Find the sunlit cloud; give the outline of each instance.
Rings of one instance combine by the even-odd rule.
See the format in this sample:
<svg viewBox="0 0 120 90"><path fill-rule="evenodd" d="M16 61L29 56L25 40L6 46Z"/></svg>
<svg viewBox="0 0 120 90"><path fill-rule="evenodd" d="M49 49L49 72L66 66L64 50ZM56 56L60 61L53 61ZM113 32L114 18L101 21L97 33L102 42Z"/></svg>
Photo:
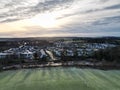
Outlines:
<svg viewBox="0 0 120 90"><path fill-rule="evenodd" d="M1 0L0 3L0 37L25 37L54 36L103 36L120 36L120 1L118 0Z"/></svg>

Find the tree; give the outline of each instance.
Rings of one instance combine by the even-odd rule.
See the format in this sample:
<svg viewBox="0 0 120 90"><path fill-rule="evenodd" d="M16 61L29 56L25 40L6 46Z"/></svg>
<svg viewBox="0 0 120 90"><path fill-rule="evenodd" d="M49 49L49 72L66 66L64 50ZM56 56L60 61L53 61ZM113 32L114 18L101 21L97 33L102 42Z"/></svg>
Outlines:
<svg viewBox="0 0 120 90"><path fill-rule="evenodd" d="M35 60L38 60L39 58L38 54L36 53L33 54Z"/></svg>

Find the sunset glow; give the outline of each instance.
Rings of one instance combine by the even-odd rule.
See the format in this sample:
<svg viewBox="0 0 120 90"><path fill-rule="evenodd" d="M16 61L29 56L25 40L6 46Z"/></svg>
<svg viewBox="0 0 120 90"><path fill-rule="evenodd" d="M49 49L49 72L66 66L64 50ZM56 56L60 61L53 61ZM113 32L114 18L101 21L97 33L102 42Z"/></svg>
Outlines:
<svg viewBox="0 0 120 90"><path fill-rule="evenodd" d="M113 0L115 1L110 0L104 1L106 0L28 0L17 1L11 0L1 0L0 3L0 37L18 37L43 36L87 36L115 36L119 36L120 34L120 7L120 1L118 0Z"/></svg>
<svg viewBox="0 0 120 90"><path fill-rule="evenodd" d="M32 23L34 25L40 26L44 28L48 28L57 27L57 21L55 17L51 14L49 13L45 13L47 14L42 14L38 15L31 19L30 18L30 23Z"/></svg>

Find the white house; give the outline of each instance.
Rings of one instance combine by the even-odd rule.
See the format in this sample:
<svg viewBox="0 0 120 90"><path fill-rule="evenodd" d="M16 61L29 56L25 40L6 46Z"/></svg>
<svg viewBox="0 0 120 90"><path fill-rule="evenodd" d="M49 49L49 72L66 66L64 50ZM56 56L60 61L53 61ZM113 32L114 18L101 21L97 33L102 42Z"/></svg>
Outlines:
<svg viewBox="0 0 120 90"><path fill-rule="evenodd" d="M13 53L0 53L0 59L4 59L9 57L13 55Z"/></svg>
<svg viewBox="0 0 120 90"><path fill-rule="evenodd" d="M29 51L29 50L24 51L26 52L21 52L20 55L21 58L26 59L33 59L34 57L33 53L34 55L34 53Z"/></svg>

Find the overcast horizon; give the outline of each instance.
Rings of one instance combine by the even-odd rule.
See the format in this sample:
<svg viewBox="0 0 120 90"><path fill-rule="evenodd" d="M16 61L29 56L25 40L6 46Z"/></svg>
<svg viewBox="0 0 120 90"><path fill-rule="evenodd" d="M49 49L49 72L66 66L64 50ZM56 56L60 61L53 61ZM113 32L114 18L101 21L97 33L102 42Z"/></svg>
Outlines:
<svg viewBox="0 0 120 90"><path fill-rule="evenodd" d="M0 3L0 38L8 38L27 37L96 37L109 36L113 36L120 37L120 0L1 0Z"/></svg>

